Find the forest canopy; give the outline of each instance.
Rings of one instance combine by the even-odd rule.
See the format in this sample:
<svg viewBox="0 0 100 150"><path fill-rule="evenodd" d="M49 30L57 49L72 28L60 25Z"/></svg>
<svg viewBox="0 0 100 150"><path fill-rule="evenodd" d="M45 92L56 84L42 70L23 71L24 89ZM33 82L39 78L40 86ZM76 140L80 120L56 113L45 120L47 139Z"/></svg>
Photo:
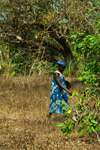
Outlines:
<svg viewBox="0 0 100 150"><path fill-rule="evenodd" d="M0 48L3 56L2 59L3 63L6 59L12 64L18 66L25 69L29 71L28 69L29 65L32 66L33 62L38 60L41 61L55 62L59 59L66 61L70 59L74 60L77 55L85 53L86 56L91 53L91 48L83 50L82 48L83 44L82 40L89 35L93 37L94 34L94 39L97 38L98 44L100 40L99 36L100 30L99 25L100 27L100 11L99 2L94 0L89 1L85 0L84 1L80 0L55 0L17 0L18 1L12 0L1 0L0 3Z"/></svg>

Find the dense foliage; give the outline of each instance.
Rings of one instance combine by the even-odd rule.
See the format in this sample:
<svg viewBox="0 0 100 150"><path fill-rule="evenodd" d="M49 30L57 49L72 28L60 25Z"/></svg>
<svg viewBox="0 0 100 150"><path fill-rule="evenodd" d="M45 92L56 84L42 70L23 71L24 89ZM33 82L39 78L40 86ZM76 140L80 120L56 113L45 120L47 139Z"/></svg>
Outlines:
<svg viewBox="0 0 100 150"><path fill-rule="evenodd" d="M100 88L100 26L99 28L100 22L100 13L99 15L96 11L96 18L94 19L93 15L87 14L86 17L90 23L93 28L93 29L95 32L93 35L92 30L90 34L88 32L89 28L82 33L80 33L77 31L76 30L72 36L75 39L70 43L74 45L74 56L77 57L77 60L79 68L80 76L78 79L83 82L86 86L84 87L82 91L81 96L79 99L79 103L68 111L68 112L64 114L67 116L67 120L64 123L64 124L61 123L56 126L62 126L62 132L66 135L70 134L73 129L74 129L76 124L78 124L78 129L77 129L79 133L84 133L88 132L90 136L93 131L96 135L99 142L100 142L98 131L100 131L100 125L99 127L100 122L100 118L99 120L100 114L100 100L98 96L100 93L99 86ZM76 96L77 99L77 93L75 90L72 96L72 97ZM62 103L62 107L64 108L65 107L65 103ZM83 35L83 38L80 38L79 34Z"/></svg>
<svg viewBox="0 0 100 150"><path fill-rule="evenodd" d="M81 96L79 99L79 103L77 103L77 105L72 108L66 113L64 114L67 116L67 120L63 123L65 124L58 124L58 126L62 126L62 132L65 134L63 135L68 135L74 128L77 123L78 125L78 132L83 133L88 132L90 136L91 132L95 132L97 136L99 143L100 141L99 136L97 132L100 131L99 122L100 124L99 116L100 118L100 99L98 98L98 94L100 94L99 88L100 86L100 49L99 51L100 45L100 37L99 37L96 35L86 35L81 42L82 43L77 44L76 49L76 50L80 50L81 48L81 54L80 56L82 60L81 64L78 66L80 66L79 70L80 72L80 76L78 79L83 82L86 86L82 91ZM72 96L72 97L77 96L77 92L75 90ZM64 108L66 104L64 103L62 103L62 107ZM76 41L75 44L77 43Z"/></svg>
<svg viewBox="0 0 100 150"><path fill-rule="evenodd" d="M40 73L42 72L45 65L48 61L55 63L59 59L69 60L69 58L74 59L73 55L75 47L71 43L76 34L75 32L80 33L85 33L76 35L82 40L85 35L98 33L99 29L95 32L95 26L99 26L99 20L98 22L99 14L98 16L99 8L99 2L93 1L91 2L86 0L84 1L75 0L70 1L66 0L42 0L44 1L36 0L16 0L18 1L12 0L1 0L0 3L0 44L0 48L2 56L1 59L1 66L6 73L9 72L14 74L19 73L27 74L27 73L31 74L35 70ZM47 62L42 62L47 60ZM41 65L40 63L41 60Z"/></svg>

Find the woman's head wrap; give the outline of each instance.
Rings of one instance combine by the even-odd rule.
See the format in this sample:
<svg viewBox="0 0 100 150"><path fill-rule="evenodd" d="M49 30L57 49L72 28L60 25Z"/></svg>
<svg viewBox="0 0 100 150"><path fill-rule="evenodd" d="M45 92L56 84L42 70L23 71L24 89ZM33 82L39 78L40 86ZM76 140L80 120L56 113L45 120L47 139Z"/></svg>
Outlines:
<svg viewBox="0 0 100 150"><path fill-rule="evenodd" d="M66 63L64 62L58 61L57 64L59 65L66 66Z"/></svg>

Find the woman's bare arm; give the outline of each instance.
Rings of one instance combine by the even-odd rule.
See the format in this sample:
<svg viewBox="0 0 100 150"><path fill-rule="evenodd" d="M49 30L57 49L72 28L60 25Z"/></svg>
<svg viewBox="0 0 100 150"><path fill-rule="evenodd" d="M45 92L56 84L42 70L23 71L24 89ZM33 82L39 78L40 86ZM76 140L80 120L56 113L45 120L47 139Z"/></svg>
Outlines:
<svg viewBox="0 0 100 150"><path fill-rule="evenodd" d="M69 93L69 95L72 95L72 92L63 86L60 81L60 77L59 73L54 73L54 78L58 85Z"/></svg>

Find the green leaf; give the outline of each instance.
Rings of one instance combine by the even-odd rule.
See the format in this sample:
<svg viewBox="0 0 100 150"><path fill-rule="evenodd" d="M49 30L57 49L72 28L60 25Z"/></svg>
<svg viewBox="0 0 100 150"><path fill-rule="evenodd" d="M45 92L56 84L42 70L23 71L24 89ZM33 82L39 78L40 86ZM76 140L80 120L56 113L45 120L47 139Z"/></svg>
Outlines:
<svg viewBox="0 0 100 150"><path fill-rule="evenodd" d="M96 126L96 130L99 131L100 131L99 125L97 128Z"/></svg>
<svg viewBox="0 0 100 150"><path fill-rule="evenodd" d="M89 118L91 121L92 116L91 118L91 114L89 114Z"/></svg>
<svg viewBox="0 0 100 150"><path fill-rule="evenodd" d="M83 124L80 126L84 127L84 122L86 125L87 121L85 118L82 118L82 120Z"/></svg>
<svg viewBox="0 0 100 150"><path fill-rule="evenodd" d="M68 128L71 132L72 130L71 124L69 124Z"/></svg>
<svg viewBox="0 0 100 150"><path fill-rule="evenodd" d="M100 102L98 102L97 107L98 108L99 108Z"/></svg>
<svg viewBox="0 0 100 150"><path fill-rule="evenodd" d="M55 126L61 127L65 124L60 123Z"/></svg>
<svg viewBox="0 0 100 150"><path fill-rule="evenodd" d="M63 125L62 130L65 131L66 129L66 125Z"/></svg>
<svg viewBox="0 0 100 150"><path fill-rule="evenodd" d="M14 70L12 73L12 77L13 76L16 74Z"/></svg>
<svg viewBox="0 0 100 150"><path fill-rule="evenodd" d="M71 35L71 37L77 38L77 36L78 35L75 34Z"/></svg>
<svg viewBox="0 0 100 150"><path fill-rule="evenodd" d="M81 118L79 118L78 123L79 124L81 120Z"/></svg>
<svg viewBox="0 0 100 150"><path fill-rule="evenodd" d="M66 136L70 133L67 132L63 135Z"/></svg>
<svg viewBox="0 0 100 150"><path fill-rule="evenodd" d="M85 86L87 83L85 80L84 82Z"/></svg>
<svg viewBox="0 0 100 150"><path fill-rule="evenodd" d="M80 134L81 134L85 133L84 129L83 128L80 132L79 130Z"/></svg>
<svg viewBox="0 0 100 150"><path fill-rule="evenodd" d="M79 35L86 35L83 33L79 33Z"/></svg>
<svg viewBox="0 0 100 150"><path fill-rule="evenodd" d="M82 81L83 79L83 77L81 76L77 78L79 79L78 80Z"/></svg>
<svg viewBox="0 0 100 150"><path fill-rule="evenodd" d="M83 45L83 43L79 43L78 46L78 48L81 48Z"/></svg>
<svg viewBox="0 0 100 150"><path fill-rule="evenodd" d="M72 42L71 43L71 44L75 44L77 42L74 41Z"/></svg>
<svg viewBox="0 0 100 150"><path fill-rule="evenodd" d="M91 129L94 133L96 131L92 125Z"/></svg>
<svg viewBox="0 0 100 150"><path fill-rule="evenodd" d="M91 122L97 125L99 123L95 121L96 120L91 120Z"/></svg>

